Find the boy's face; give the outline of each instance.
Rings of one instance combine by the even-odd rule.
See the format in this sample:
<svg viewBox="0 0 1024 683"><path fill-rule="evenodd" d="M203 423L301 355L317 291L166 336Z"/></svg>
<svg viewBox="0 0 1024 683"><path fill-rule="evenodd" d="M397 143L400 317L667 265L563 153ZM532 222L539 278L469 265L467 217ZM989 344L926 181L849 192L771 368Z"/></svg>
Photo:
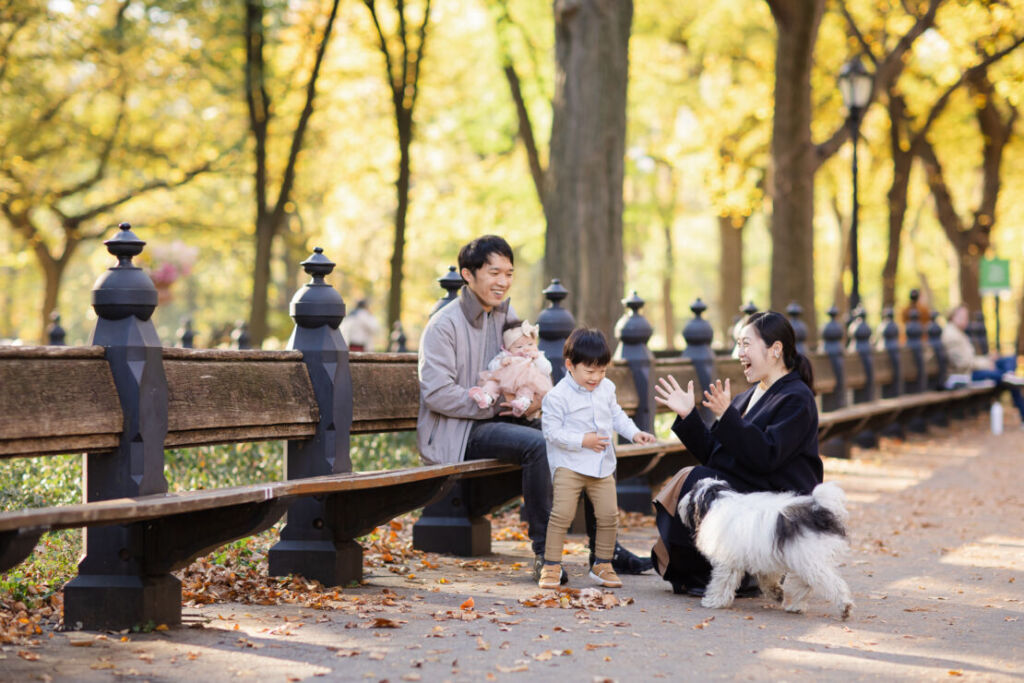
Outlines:
<svg viewBox="0 0 1024 683"><path fill-rule="evenodd" d="M510 260L506 257L496 253L491 253L485 264L474 273L467 268L461 269L461 274L468 287L477 297L485 310L489 311L503 302L512 283L514 268Z"/></svg>
<svg viewBox="0 0 1024 683"><path fill-rule="evenodd" d="M607 369L607 365L587 365L583 363L572 364L570 360L566 359L565 364L567 370L579 386L589 391L594 391L600 384L606 375Z"/></svg>

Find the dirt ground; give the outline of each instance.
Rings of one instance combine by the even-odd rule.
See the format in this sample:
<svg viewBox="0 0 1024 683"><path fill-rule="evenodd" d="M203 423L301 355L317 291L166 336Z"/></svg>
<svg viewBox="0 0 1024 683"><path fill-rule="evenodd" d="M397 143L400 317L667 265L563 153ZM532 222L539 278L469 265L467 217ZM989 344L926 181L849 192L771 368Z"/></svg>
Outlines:
<svg viewBox="0 0 1024 683"><path fill-rule="evenodd" d="M856 595L852 618L842 622L826 603L813 599L806 615L791 615L760 598L739 600L727 610L706 610L694 598L675 596L657 575L624 577L625 587L614 591L541 592L530 580L528 544L519 540L495 540L492 556L468 560L428 554L403 571L387 566L368 568L364 586L325 593L319 609L290 604L260 606L227 602L185 607L185 626L143 634L44 632L36 647L0 646L0 681L220 680L291 681L315 680L444 681L727 679L792 681L843 680L1024 680L1024 499L1023 495L1024 431L1014 422L1002 436L990 435L985 417L902 441L883 441L879 449L855 450L852 460L826 460L826 478L838 481L849 494L851 553L841 570ZM576 535L566 559L573 589L589 588L585 575L586 554ZM656 534L651 523L625 528L621 540L637 552L648 551Z"/></svg>

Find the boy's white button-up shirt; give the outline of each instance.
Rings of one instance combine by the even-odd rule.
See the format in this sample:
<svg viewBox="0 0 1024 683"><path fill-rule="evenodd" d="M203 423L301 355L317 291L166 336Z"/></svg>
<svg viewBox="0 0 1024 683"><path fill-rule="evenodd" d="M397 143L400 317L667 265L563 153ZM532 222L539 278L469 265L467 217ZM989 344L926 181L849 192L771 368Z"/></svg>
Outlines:
<svg viewBox="0 0 1024 683"><path fill-rule="evenodd" d="M552 477L557 467L564 467L584 475L601 478L614 474L616 466L614 446L614 432L631 442L640 429L617 403L614 383L606 378L592 392L578 385L570 374L566 374L544 398L542 404L542 428L547 444L547 456ZM601 453L583 448L582 443L585 433L596 432L609 437L609 446Z"/></svg>

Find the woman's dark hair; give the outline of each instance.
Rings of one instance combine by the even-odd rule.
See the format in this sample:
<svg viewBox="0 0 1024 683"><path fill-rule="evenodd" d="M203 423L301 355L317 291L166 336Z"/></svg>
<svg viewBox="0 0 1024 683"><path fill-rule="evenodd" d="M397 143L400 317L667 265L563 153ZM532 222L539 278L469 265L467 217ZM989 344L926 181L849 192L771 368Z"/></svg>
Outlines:
<svg viewBox="0 0 1024 683"><path fill-rule="evenodd" d="M577 328L569 335L563 347L563 357L574 365L582 364L589 366L607 366L611 360L611 350L602 331L597 329Z"/></svg>
<svg viewBox="0 0 1024 683"><path fill-rule="evenodd" d="M796 341L794 329L786 317L779 313L772 311L763 311L751 315L747 320L746 325L752 326L765 343L766 347L770 347L776 342L780 342L782 346L782 358L787 369L797 371L802 381L814 392L813 369L808 358L796 350Z"/></svg>
<svg viewBox="0 0 1024 683"><path fill-rule="evenodd" d="M496 253L507 258L509 262L514 264L513 252L506 240L499 236L493 235L484 235L470 242L462 247L458 255L458 262L459 270L467 269L473 274L486 264L491 254Z"/></svg>

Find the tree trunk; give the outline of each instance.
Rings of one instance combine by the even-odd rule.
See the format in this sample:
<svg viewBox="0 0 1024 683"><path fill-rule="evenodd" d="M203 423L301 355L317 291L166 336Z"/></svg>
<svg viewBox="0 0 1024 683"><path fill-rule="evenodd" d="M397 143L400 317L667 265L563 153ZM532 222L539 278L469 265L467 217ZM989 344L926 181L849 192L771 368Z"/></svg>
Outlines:
<svg viewBox="0 0 1024 683"><path fill-rule="evenodd" d="M276 202L271 206L268 193L269 173L267 161L267 150L270 118L272 114L269 95L265 87L265 67L263 49L266 39L265 33L263 0L245 0L246 18L244 35L246 43L245 92L250 121L250 128L255 140L255 166L254 175L257 212L256 221L256 245L253 274L253 297L250 314L249 329L252 345L258 349L267 335L268 295L273 244L277 235L284 231L296 176L298 159L303 146L304 135L314 110L317 82L332 32L340 0L333 0L320 41L316 46L313 66L305 85L305 102L291 136L291 142Z"/></svg>
<svg viewBox="0 0 1024 683"><path fill-rule="evenodd" d="M545 265L547 277L559 277L572 294L569 302L578 323L598 328L611 338L615 321L620 316L623 291L622 223L628 50L633 10L632 0L558 0L554 1L556 70L549 168L545 196L548 201Z"/></svg>
<svg viewBox="0 0 1024 683"><path fill-rule="evenodd" d="M249 331L251 342L254 348L260 348L267 334L268 296L271 273L271 263L275 230L271 216L261 211L256 219L256 240L253 271L253 290L249 320Z"/></svg>
<svg viewBox="0 0 1024 683"><path fill-rule="evenodd" d="M400 320L401 312L404 254L407 216L408 211L411 169L410 149L412 138L412 117L410 111L403 111L397 117L400 152L399 175L396 183L397 201L394 228L394 238L393 253L390 264L390 289L388 298L387 329L393 329L395 322Z"/></svg>
<svg viewBox="0 0 1024 683"><path fill-rule="evenodd" d="M1018 319L1018 326L1016 335L1015 354L1019 356L1024 355L1024 296L1021 296L1018 301L1017 311Z"/></svg>
<svg viewBox="0 0 1024 683"><path fill-rule="evenodd" d="M971 253L975 250L969 249L958 254L960 291L963 302L972 313L982 310L982 298L980 290L980 267L981 253Z"/></svg>
<svg viewBox="0 0 1024 683"><path fill-rule="evenodd" d="M810 75L814 51L825 0L769 0L777 31L774 102L775 106L771 151L773 167L771 189L772 207L771 228L772 244L771 307L782 312L790 302L796 301L802 306L808 331L808 346L815 347L817 334L813 257L814 177L817 161L810 128L812 115Z"/></svg>
<svg viewBox="0 0 1024 683"><path fill-rule="evenodd" d="M720 242L719 297L719 311L720 339L728 345L732 339L732 329L742 303L743 267L742 235L746 219L742 217L719 216L718 221Z"/></svg>
<svg viewBox="0 0 1024 683"><path fill-rule="evenodd" d="M672 220L663 220L663 237L665 241L665 250L664 269L662 279L662 302L664 323L665 349L672 352L676 348L675 341L676 330L673 296L675 263L672 233Z"/></svg>
<svg viewBox="0 0 1024 683"><path fill-rule="evenodd" d="M912 152L901 145L902 134L899 123L904 119L905 107L902 97L889 92L890 148L893 161L893 179L888 193L889 219L888 252L882 275L883 307L895 307L896 295L896 278L899 261L902 231L906 213L909 180L913 157Z"/></svg>
<svg viewBox="0 0 1024 683"><path fill-rule="evenodd" d="M844 275L850 267L852 254L849 243L850 228L847 221L840 210L837 197L833 195L830 200L839 233L839 248L836 257L836 266L833 287L833 296L832 303L838 311L837 320L846 321L849 306L844 284Z"/></svg>

